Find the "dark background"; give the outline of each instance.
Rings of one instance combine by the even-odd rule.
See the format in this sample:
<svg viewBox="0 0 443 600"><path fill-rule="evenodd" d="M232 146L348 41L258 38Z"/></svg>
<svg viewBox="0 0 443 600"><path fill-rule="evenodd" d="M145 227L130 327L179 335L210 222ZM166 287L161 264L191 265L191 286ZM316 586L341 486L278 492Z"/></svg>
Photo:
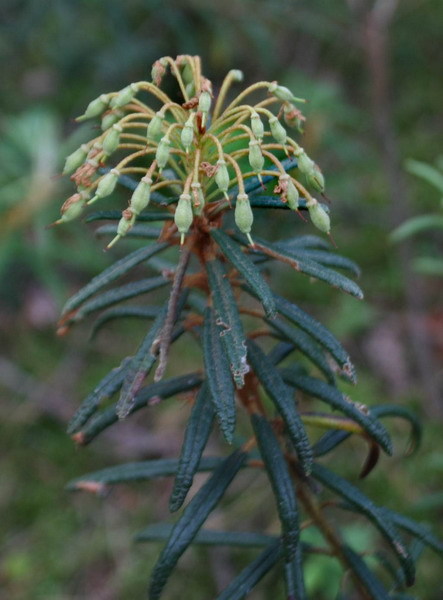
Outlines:
<svg viewBox="0 0 443 600"><path fill-rule="evenodd" d="M57 218L60 205L72 191L69 182L59 177L64 157L92 132L90 123L79 127L72 120L97 95L149 77L152 62L163 55L200 54L205 72L217 89L227 69L238 68L245 72L245 83L275 79L309 100L303 145L322 167L332 201L333 233L340 252L359 262L363 270L360 283L367 297L362 304L320 284L302 288L302 301L339 336L358 364L359 382L351 397L369 405L387 401L412 407L423 419L426 434L419 454L405 460L401 454L407 429L394 425L391 429L398 443L395 457L383 462L362 486L377 500L441 529L443 452L441 441L443 326L441 277L420 275L414 267L421 256L441 256L442 237L432 231L397 245L390 242L389 232L412 215L439 212L440 193L434 187L407 173L403 163L408 157L441 166L442 45L443 3L439 0L383 0L204 1L78 0L3 1L0 7L1 101L0 172L0 395L0 509L3 515L0 532L4 541L0 573L1 597L17 600L26 598L106 600L143 597L147 576L159 547L133 546L130 535L148 523L164 517L170 482L116 489L107 499L68 495L62 488L71 477L121 461L176 455L182 437L183 411L161 409L148 425L142 420L115 429L90 447L77 452L64 430L68 418L95 381L135 347L124 327L115 327L88 345L88 328L80 327L65 338L55 337L56 318L65 299L113 259L101 252L102 245L81 222L48 231L44 226ZM187 592L189 598L209 598L247 559L218 550L209 554L211 569L199 569L199 553L184 557L179 568L195 574ZM443 598L439 558L425 550L416 593L423 600ZM317 600L333 600L323 583L337 579L336 567L326 560L307 566L308 589ZM255 527L260 526L260 502L272 506L271 499L258 491L253 505L246 489L243 502L218 518L221 525L248 518L255 509ZM362 522L346 526L346 534L356 547L378 542ZM277 216L270 236L302 231L299 225ZM300 298L286 270L278 284L285 294ZM251 598L275 597L274 581L269 580ZM179 573L169 589L170 598L178 597L183 583ZM359 466L347 462L349 452L336 457L354 477Z"/></svg>

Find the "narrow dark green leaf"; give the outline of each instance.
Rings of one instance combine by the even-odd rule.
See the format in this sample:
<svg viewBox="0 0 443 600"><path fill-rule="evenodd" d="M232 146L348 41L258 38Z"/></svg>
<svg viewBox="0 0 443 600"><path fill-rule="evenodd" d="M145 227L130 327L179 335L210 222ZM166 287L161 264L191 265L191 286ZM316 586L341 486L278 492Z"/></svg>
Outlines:
<svg viewBox="0 0 443 600"><path fill-rule="evenodd" d="M335 384L335 376L326 359L323 352L319 347L312 339L313 338L300 329L292 327L288 325L280 319L274 319L272 320L267 320L268 324L281 334L286 340L290 342L312 361L325 376L330 384Z"/></svg>
<svg viewBox="0 0 443 600"><path fill-rule="evenodd" d="M228 359L224 351L223 344L217 324L214 311L209 306L205 311L203 333L202 337L205 371L210 393L211 400L213 404L221 430L227 442L232 443L236 420L235 391L231 375Z"/></svg>
<svg viewBox="0 0 443 600"><path fill-rule="evenodd" d="M105 324L114 319L127 318L155 319L161 310L161 308L156 306L140 307L142 306L123 306L110 309L102 313L95 321L90 335L91 340Z"/></svg>
<svg viewBox="0 0 443 600"><path fill-rule="evenodd" d="M382 511L395 525L423 542L427 546L434 550L439 555L443 556L443 542L433 535L428 527L419 523L392 510L383 507Z"/></svg>
<svg viewBox="0 0 443 600"><path fill-rule="evenodd" d="M156 353L152 351L153 345L157 338L166 317L166 305L156 318L151 328L146 335L140 345L136 353L133 357L126 372L122 386L119 400L116 408L119 419L124 419L130 413L134 403L136 395L142 386L144 379L149 373L153 365L157 359Z"/></svg>
<svg viewBox="0 0 443 600"><path fill-rule="evenodd" d="M357 284L343 275L312 260L303 256L301 251L296 251L284 249L276 245L261 239L255 239L255 247L258 251L268 255L276 259L287 263L295 269L300 272L325 282L359 299L363 299L363 293Z"/></svg>
<svg viewBox="0 0 443 600"><path fill-rule="evenodd" d="M339 410L362 426L365 430L383 449L388 454L392 454L392 443L389 434L385 428L373 415L368 407L357 404L353 402L339 390L335 387L328 384L319 379L308 376L304 376L290 369L284 369L282 372L283 379L289 385L306 393L321 399L335 409Z"/></svg>
<svg viewBox="0 0 443 600"><path fill-rule="evenodd" d="M411 427L411 439L408 445L407 454L410 454L420 446L422 437L422 426L416 415L410 410L408 408L396 405L386 405L373 406L371 409L372 414L377 417L383 417L388 416L397 417L408 421Z"/></svg>
<svg viewBox="0 0 443 600"><path fill-rule="evenodd" d="M347 439L351 435L349 432L337 430L327 431L323 436L322 435L319 439L313 446L313 453L315 457L324 456L336 447Z"/></svg>
<svg viewBox="0 0 443 600"><path fill-rule="evenodd" d="M294 344L284 341L282 341L275 345L272 350L268 353L267 358L273 365L277 365L281 362L288 356L292 353L295 348Z"/></svg>
<svg viewBox="0 0 443 600"><path fill-rule="evenodd" d="M102 288L128 271L135 266L153 256L167 247L168 243L157 243L145 246L133 252L117 261L94 278L83 288L68 300L63 309L62 316L72 311Z"/></svg>
<svg viewBox="0 0 443 600"><path fill-rule="evenodd" d="M279 542L275 542L271 544L252 562L217 596L216 600L240 600L244 599L263 577L274 567L281 557L282 549Z"/></svg>
<svg viewBox="0 0 443 600"><path fill-rule="evenodd" d="M239 315L237 303L230 284L226 276L226 272L221 262L216 259L206 262L206 268L213 300L214 308L217 318L216 322L223 340L224 347L230 362L230 368L237 387L242 387L244 384L244 376L249 370L247 362L247 353L243 326Z"/></svg>
<svg viewBox="0 0 443 600"><path fill-rule="evenodd" d="M294 304L279 296L275 295L277 310L285 317L310 335L333 356L337 363L342 369L344 374L352 381L356 382L355 369L348 354L335 336L319 322Z"/></svg>
<svg viewBox="0 0 443 600"><path fill-rule="evenodd" d="M93 221L102 220L117 220L117 221L121 219L121 211L115 210L109 210L107 211L98 211L90 214L86 217L85 222L88 223ZM137 221L147 222L151 222L167 220L172 220L174 217L172 213L166 212L153 212L148 212L142 213L137 216Z"/></svg>
<svg viewBox="0 0 443 600"><path fill-rule="evenodd" d="M170 536L154 568L149 588L149 600L155 600L159 598L166 583L179 558L191 543L208 516L221 499L227 488L245 461L247 456L244 452L237 450L221 463L204 485L200 489L185 509L181 517L174 526Z"/></svg>
<svg viewBox="0 0 443 600"><path fill-rule="evenodd" d="M302 469L308 474L310 471L312 460L312 450L303 424L299 416L292 391L286 386L278 371L268 360L266 356L263 352L252 340L248 340L248 354L251 365L256 375L267 394L273 402L284 421L286 426L288 435L292 442L297 452Z"/></svg>
<svg viewBox="0 0 443 600"><path fill-rule="evenodd" d="M299 249L311 249L309 248L318 249L322 249L327 250L331 248L331 244L325 239L315 235L307 234L305 235L301 235L294 237L284 239L278 244L285 244L288 248Z"/></svg>
<svg viewBox="0 0 443 600"><path fill-rule="evenodd" d="M125 238L150 239L157 239L161 233L161 229L140 224L136 224L125 234ZM108 224L100 227L96 229L94 233L96 237L108 236L113 236L117 235L117 230L118 226L113 224Z"/></svg>
<svg viewBox="0 0 443 600"><path fill-rule="evenodd" d="M385 512L381 510L357 488L340 476L334 473L322 465L314 463L312 469L312 476L344 499L361 514L365 515L380 532L387 541L398 560L404 573L407 585L413 585L415 577L415 568L414 563L405 544L400 537L393 524Z"/></svg>
<svg viewBox="0 0 443 600"><path fill-rule="evenodd" d="M353 573L369 594L372 600L389 600L390 596L376 576L371 572L362 558L348 546L342 546L342 551L346 558L348 563L351 568Z"/></svg>
<svg viewBox="0 0 443 600"><path fill-rule="evenodd" d="M219 229L211 229L211 235L215 240L225 256L237 270L244 279L247 284L253 289L256 295L260 300L268 317L273 318L276 312L274 297L268 285L259 271L250 258L246 254L242 252L238 244L229 236Z"/></svg>
<svg viewBox="0 0 443 600"><path fill-rule="evenodd" d="M104 377L90 394L86 398L82 403L70 421L67 430L68 434L72 434L78 431L89 419L96 411L102 402L112 396L122 385L128 365L131 359L126 357L117 368L113 369Z"/></svg>
<svg viewBox="0 0 443 600"><path fill-rule="evenodd" d="M322 265L337 268L341 268L348 271L355 276L359 277L361 273L361 270L355 262L345 257L332 252L321 249L307 249L299 247L294 244L289 245L284 242L275 242L273 247L289 253L296 259L302 260L306 259L314 261Z"/></svg>
<svg viewBox="0 0 443 600"><path fill-rule="evenodd" d="M146 386L137 393L134 404L130 411L131 414L147 406L151 403L160 399L166 399L176 394L188 391L197 387L201 384L202 380L199 374L193 373L186 375L176 377ZM86 428L76 434L76 441L83 445L87 444L92 441L95 437L105 429L118 421L116 409L116 404L114 404L93 418Z"/></svg>
<svg viewBox="0 0 443 600"><path fill-rule="evenodd" d="M171 476L176 474L179 468L179 460L167 458L145 461L126 463L107 468L81 476L71 481L67 484L66 489L72 491L82 489L85 482L98 484L109 485L138 481L145 481L161 477ZM226 459L217 457L204 457L201 460L197 470L201 472L214 470Z"/></svg>
<svg viewBox="0 0 443 600"><path fill-rule="evenodd" d="M282 527L282 535L283 551L285 559L285 576L288 598L292 596L301 600L305 599L305 594L302 571L300 539L300 531L298 510L295 489L295 485L290 476L286 461L271 426L265 417L254 413L251 417L251 421L255 434L259 450L264 462L266 470L272 486Z"/></svg>
<svg viewBox="0 0 443 600"><path fill-rule="evenodd" d="M207 382L204 382L200 389L190 415L186 429L180 456L178 469L173 488L169 502L169 507L171 512L178 510L182 505L193 482L194 475L198 469L201 457L207 442L213 426L214 416L214 410L210 399L210 395Z"/></svg>
<svg viewBox="0 0 443 600"><path fill-rule="evenodd" d="M203 529L201 529L197 534L192 543L196 545L214 546L251 547L256 547L267 546L271 543L280 541L278 537L269 535L252 532L231 532ZM158 523L150 526L138 533L135 538L135 541L140 542L165 541L170 535L172 531L173 525L164 523Z"/></svg>
<svg viewBox="0 0 443 600"><path fill-rule="evenodd" d="M99 294L81 305L71 318L67 319L66 323L78 322L93 312L100 310L119 303L123 301L152 291L160 288L170 283L169 280L161 276L140 279L139 280L120 286L111 289Z"/></svg>

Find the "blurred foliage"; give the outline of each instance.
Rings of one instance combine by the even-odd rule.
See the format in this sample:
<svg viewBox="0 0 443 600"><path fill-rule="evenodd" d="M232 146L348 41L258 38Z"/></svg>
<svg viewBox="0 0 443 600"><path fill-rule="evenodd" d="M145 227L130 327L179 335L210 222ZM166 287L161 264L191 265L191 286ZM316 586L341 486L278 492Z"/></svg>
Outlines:
<svg viewBox="0 0 443 600"><path fill-rule="evenodd" d="M312 101L306 110L315 126L305 132L305 145L322 163L334 201L335 229L340 252L353 258L363 269L362 283L368 302L365 307L355 301L319 294L315 285L303 290L307 301L318 303L318 314L328 314L331 329L346 336L361 364L357 400L367 404L390 397L390 388L368 373L361 341L388 310L401 315L402 286L397 259L388 240L390 225L387 218L390 200L380 168L369 105L370 86L362 52L363 41L345 0L251 0L210 3L199 0L129 0L125 2L88 0L4 0L0 5L0 53L2 57L0 139L0 233L0 328L2 332L2 355L7 353L19 371L19 385L1 362L0 393L6 400L1 431L2 479L0 490L6 555L0 575L1 593L10 599L45 598L57 600L104 597L104 581L112 581L108 598L139 597L144 590L143 566L150 561L147 546L135 549L122 533L144 525L150 518L142 495L115 496L115 510L107 525L108 540L101 533L102 507L98 499L96 518L90 518L91 506L74 505L59 494L66 480L95 465L99 468L113 462L98 445L82 455L75 453L61 428L83 392L97 379L97 373L85 377L82 390L57 388L53 381L64 377L60 357L66 347L53 337L58 301L109 262L99 244L85 234L81 246L73 242L72 230L83 225L73 225L60 232L43 228L57 216L60 200L66 196L66 182L53 177L61 168L60 159L83 140L69 138L74 128L67 117L80 115L90 98L103 89L118 89L129 81L147 76L151 62L158 56L188 52L202 55L214 82L229 68L242 68L250 78L278 79L295 90L301 84ZM442 0L402 0L390 32L393 86L392 95L396 132L402 154L430 164L441 151L441 26L443 10ZM404 511L409 500L417 502L415 517L431 523L441 522L441 424L427 422L423 451L390 471L370 491ZM20 385L31 372L36 381L48 381L59 403L69 405L64 418L31 399L32 410L25 410ZM115 328L93 345L90 356L82 356L74 339L68 342L83 362L83 376L99 351L101 374L117 360L111 349L124 343L121 330ZM443 597L439 563L428 553L419 574L424 583L417 595L430 600ZM409 178L414 214L435 211L435 197L426 181ZM441 310L441 291L430 282L431 311ZM421 413L420 391L413 387L403 398ZM36 291L43 295L45 318L34 318ZM121 585L112 596L113 572L122 569ZM134 519L120 527L127 503L133 508ZM331 573L313 573L313 591L318 579ZM168 433L180 429L180 423L169 423ZM141 452L134 449L126 457L138 459ZM37 455L44 456L44 468L38 468ZM277 216L276 229L288 224ZM101 578L94 580L90 572L98 569ZM33 439L31 457L25 442ZM208 596L207 588L194 593Z"/></svg>

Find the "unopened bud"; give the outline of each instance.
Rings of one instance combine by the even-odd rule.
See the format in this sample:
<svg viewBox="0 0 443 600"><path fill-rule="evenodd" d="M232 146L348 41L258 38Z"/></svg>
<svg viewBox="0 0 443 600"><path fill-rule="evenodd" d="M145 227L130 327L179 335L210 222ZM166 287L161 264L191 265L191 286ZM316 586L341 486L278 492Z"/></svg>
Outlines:
<svg viewBox="0 0 443 600"><path fill-rule="evenodd" d="M106 134L103 140L102 144L103 150L106 156L109 156L117 149L120 142L120 136L123 129L120 125L114 124L110 130Z"/></svg>
<svg viewBox="0 0 443 600"><path fill-rule="evenodd" d="M110 195L114 190L118 181L120 174L118 170L114 168L109 171L99 182L94 197L86 204L91 204L98 199L106 197Z"/></svg>
<svg viewBox="0 0 443 600"><path fill-rule="evenodd" d="M193 124L195 113L191 113L183 128L181 132L181 142L185 148L186 152L188 152L191 145L192 145L194 138L194 122Z"/></svg>
<svg viewBox="0 0 443 600"><path fill-rule="evenodd" d="M314 166L314 162L309 157L306 153L303 148L299 148L298 150L294 152L297 159L297 166L301 173L305 174L307 176L313 170Z"/></svg>
<svg viewBox="0 0 443 600"><path fill-rule="evenodd" d="M244 75L242 71L237 69L233 69L229 71L228 76L230 77L232 81L241 82L243 81L244 77Z"/></svg>
<svg viewBox="0 0 443 600"><path fill-rule="evenodd" d="M87 144L83 144L66 158L65 163L63 170L63 175L72 173L82 165L86 159L89 151L89 148Z"/></svg>
<svg viewBox="0 0 443 600"><path fill-rule="evenodd" d="M110 95L108 94L102 94L97 98L91 101L88 105L83 115L76 118L76 121L83 121L98 116L103 113L108 106Z"/></svg>
<svg viewBox="0 0 443 600"><path fill-rule="evenodd" d="M110 104L111 108L119 108L124 106L133 100L134 96L138 91L139 87L136 83L132 83L127 86L121 90L111 99Z"/></svg>
<svg viewBox="0 0 443 600"><path fill-rule="evenodd" d="M215 174L215 181L220 191L224 194L227 199L228 197L227 193L229 186L230 179L229 172L224 159L219 159L217 162L217 170Z"/></svg>
<svg viewBox="0 0 443 600"><path fill-rule="evenodd" d="M287 203L290 209L297 211L299 207L299 193L291 178L289 178L287 185L286 195Z"/></svg>
<svg viewBox="0 0 443 600"><path fill-rule="evenodd" d="M260 141L263 139L264 133L264 125L259 115L255 110L251 115L251 129L255 137Z"/></svg>
<svg viewBox="0 0 443 600"><path fill-rule="evenodd" d="M163 136L160 141L158 145L155 157L158 165L160 173L166 165L168 161L170 153L170 141L167 136Z"/></svg>
<svg viewBox="0 0 443 600"><path fill-rule="evenodd" d="M284 117L285 124L289 127L296 129L300 132L304 132L303 131L302 123L306 120L300 110L295 107L292 103L284 103L283 107Z"/></svg>
<svg viewBox="0 0 443 600"><path fill-rule="evenodd" d="M159 137L162 132L163 121L165 114L163 110L159 110L161 111L156 112L152 118L148 125L147 131L147 135L148 139L155 140Z"/></svg>
<svg viewBox="0 0 443 600"><path fill-rule="evenodd" d="M181 236L181 244L185 243L184 242L184 236L188 231L193 221L193 212L191 204L191 195L184 193L180 196L174 216L174 221Z"/></svg>
<svg viewBox="0 0 443 600"><path fill-rule="evenodd" d="M209 112L211 105L212 100L211 95L209 91L203 90L199 97L198 107L198 111L202 112L202 126L204 125L206 117Z"/></svg>
<svg viewBox="0 0 443 600"><path fill-rule="evenodd" d="M151 75L153 83L157 86L160 86L163 77L166 71L167 61L165 57L155 61L153 64L151 71Z"/></svg>
<svg viewBox="0 0 443 600"><path fill-rule="evenodd" d="M254 245L253 241L250 235L251 230L253 222L253 215L248 196L247 194L238 194L235 209L235 222L240 231L246 235L251 245Z"/></svg>
<svg viewBox="0 0 443 600"><path fill-rule="evenodd" d="M152 179L146 175L140 181L134 191L131 197L130 202L130 207L133 212L137 215L141 213L148 205L150 200L150 191L152 183Z"/></svg>
<svg viewBox="0 0 443 600"><path fill-rule="evenodd" d="M57 225L74 220L82 213L83 208L85 204L85 201L88 197L88 192L83 190L74 194L67 199L61 207L60 211L62 216L50 226Z"/></svg>
<svg viewBox="0 0 443 600"><path fill-rule="evenodd" d="M276 97L281 100L291 102L305 102L305 99L295 97L290 90L286 87L278 85L277 82L274 82L269 85L268 90L271 93Z"/></svg>
<svg viewBox="0 0 443 600"><path fill-rule="evenodd" d="M317 164L313 163L313 167L310 171L306 176L309 187L310 185L314 189L319 192L323 192L325 188L325 184L324 177L320 169Z"/></svg>
<svg viewBox="0 0 443 600"><path fill-rule="evenodd" d="M205 202L204 194L200 182L195 182L191 184L192 193L193 209L194 214L198 216L202 214Z"/></svg>
<svg viewBox="0 0 443 600"><path fill-rule="evenodd" d="M249 143L249 151L248 158L251 168L254 172L258 174L262 171L264 164L264 159L263 155L261 151L260 144L258 140L251 140Z"/></svg>
<svg viewBox="0 0 443 600"><path fill-rule="evenodd" d="M132 208L128 208L122 211L122 216L118 224L117 229L117 235L113 239L108 245L105 249L110 249L120 238L125 236L129 232L133 226L136 218L136 214L130 209Z"/></svg>
<svg viewBox="0 0 443 600"><path fill-rule="evenodd" d="M106 131L116 123L124 116L124 111L120 110L107 111L103 116L101 123L101 127L102 131Z"/></svg>
<svg viewBox="0 0 443 600"><path fill-rule="evenodd" d="M285 145L287 137L287 133L285 129L280 122L276 116L269 117L269 122L271 133L275 140L280 144Z"/></svg>
<svg viewBox="0 0 443 600"><path fill-rule="evenodd" d="M328 214L317 200L313 199L313 202L307 205L312 223L321 231L327 234L331 233L330 232L330 219Z"/></svg>

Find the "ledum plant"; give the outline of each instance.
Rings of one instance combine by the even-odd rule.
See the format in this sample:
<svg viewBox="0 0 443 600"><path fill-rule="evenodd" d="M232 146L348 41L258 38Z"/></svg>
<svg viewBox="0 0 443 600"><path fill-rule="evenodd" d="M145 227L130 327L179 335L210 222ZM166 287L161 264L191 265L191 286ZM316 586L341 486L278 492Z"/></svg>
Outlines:
<svg viewBox="0 0 443 600"><path fill-rule="evenodd" d="M63 206L60 224L80 215L86 205L103 205L115 190L130 191L129 205L122 212L103 209L88 215L86 221L109 221L97 229L100 235L109 237L108 249L123 238L139 239L139 247L118 259L72 297L64 307L59 329L63 333L90 314L99 313L93 327L94 333L114 318L139 319L141 338L135 352L103 378L77 410L68 428L76 444L87 445L106 429L142 410L149 413L159 401L176 396L189 407L180 456L123 464L84 476L68 484L69 489L99 492L117 483L173 477L170 512L181 511L173 524L152 524L136 536L137 541L165 541L150 577L148 598L159 599L182 554L194 544L257 548L255 558L216 596L221 600L245 598L269 571L276 568L283 578L287 600L305 600L304 565L320 555L339 562L344 575L338 598L408 598L404 590L414 582L414 561L425 543L441 554L443 545L424 527L390 509L378 505L332 467L335 449L357 435L368 447L368 456L360 476L368 475L381 452L392 454L391 438L379 418L400 417L410 422L416 441L420 430L407 410L389 405L369 407L354 402L340 390L340 380L355 382L354 368L346 350L328 330L299 306L273 292L268 279L275 261L285 263L289 277L310 277L361 299L363 294L357 284L341 272L358 275L356 264L331 250L329 217L321 171L286 129L300 130L304 117L296 106L303 101L275 82L259 82L248 87L228 103L232 84L243 80L240 70L229 71L215 98L211 82L202 75L199 57L185 55L157 60L152 69L152 81L137 82L93 100L79 120L102 118L99 134L68 157L64 169L78 188ZM234 478L245 496L252 472L271 486L278 525L271 519L266 531L223 531L205 528L208 517L218 507ZM342 538L339 513L348 513L348 519L365 518L378 531L379 547L360 553ZM285 211L299 235L271 242L251 232L255 212L272 218L276 211ZM193 372L174 376L182 362L173 345L183 336L201 350ZM180 102L173 101L160 87L168 70L176 81ZM204 454L212 429L219 430L221 457ZM198 491L189 494L196 472L210 473ZM324 542L313 545L308 534L316 528ZM148 294L160 289L157 302L147 301ZM321 231L321 237L312 234L312 225ZM111 252L122 249L122 241Z"/></svg>

